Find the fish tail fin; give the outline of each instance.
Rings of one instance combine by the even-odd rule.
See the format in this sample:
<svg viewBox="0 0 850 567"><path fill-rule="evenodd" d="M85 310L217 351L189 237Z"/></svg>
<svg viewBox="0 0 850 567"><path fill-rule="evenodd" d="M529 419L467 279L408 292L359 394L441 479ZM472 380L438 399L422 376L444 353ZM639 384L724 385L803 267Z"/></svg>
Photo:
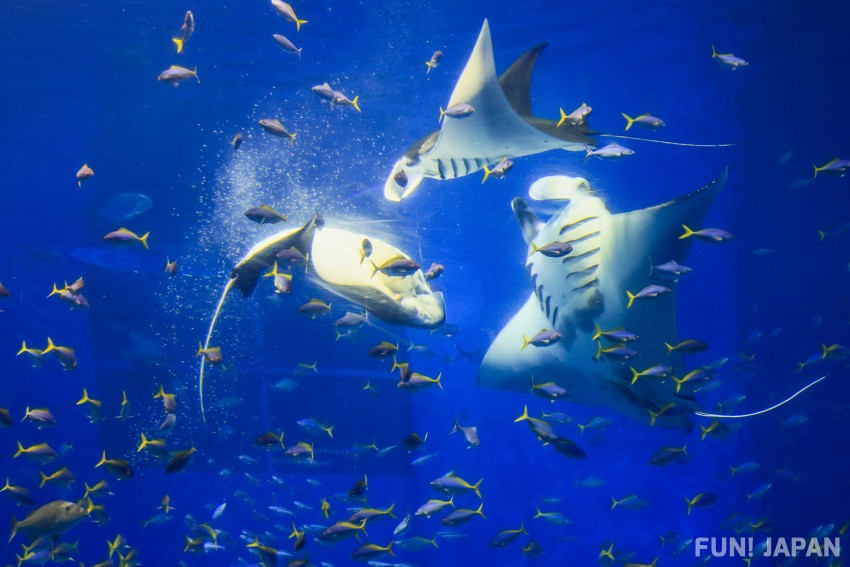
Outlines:
<svg viewBox="0 0 850 567"><path fill-rule="evenodd" d="M559 108L560 118L559 122L557 123L556 128L560 127L567 118L567 115L563 109L564 108Z"/></svg>
<svg viewBox="0 0 850 567"><path fill-rule="evenodd" d="M12 541L17 533L19 522L13 517L12 516L11 523L11 529L10 536L8 540L7 545Z"/></svg>
<svg viewBox="0 0 850 567"><path fill-rule="evenodd" d="M822 343L822 359L826 359L828 355L831 350L830 347Z"/></svg>
<svg viewBox="0 0 850 567"><path fill-rule="evenodd" d="M137 453L143 450L149 443L149 442L144 433L142 431L141 436L141 441L137 449Z"/></svg>
<svg viewBox="0 0 850 567"><path fill-rule="evenodd" d="M827 233L826 232L826 231L817 230L817 231L819 235L819 240L822 241L825 239Z"/></svg>
<svg viewBox="0 0 850 567"><path fill-rule="evenodd" d="M520 529L520 533L527 535L530 535L524 527L524 522L522 522L521 525Z"/></svg>
<svg viewBox="0 0 850 567"><path fill-rule="evenodd" d="M439 115L438 122L442 120L445 113L444 109L440 106L439 109L440 114Z"/></svg>
<svg viewBox="0 0 850 567"><path fill-rule="evenodd" d="M683 239L687 238L695 234L693 230L688 227L688 226L683 224L682 226L685 232L679 238L680 240Z"/></svg>
<svg viewBox="0 0 850 567"><path fill-rule="evenodd" d="M21 423L22 423L26 420L30 413L30 409L29 406L26 406L25 413L24 417L21 419Z"/></svg>
<svg viewBox="0 0 850 567"><path fill-rule="evenodd" d="M648 410L650 417L650 427L654 426L656 420L660 415L660 411L659 413L653 412L654 411L648 409Z"/></svg>
<svg viewBox="0 0 850 567"><path fill-rule="evenodd" d="M682 448L682 453L686 456L688 456L687 451L687 443L685 443Z"/></svg>
<svg viewBox="0 0 850 567"><path fill-rule="evenodd" d="M197 67L195 67L192 73L193 75L196 79L198 83L199 85L200 83L200 82L197 71Z"/></svg>
<svg viewBox="0 0 850 567"><path fill-rule="evenodd" d="M195 356L200 356L203 354L204 350L203 346L201 342L199 342L198 349ZM153 396L156 398L158 395Z"/></svg>
<svg viewBox="0 0 850 567"><path fill-rule="evenodd" d="M483 185L491 174L491 170L485 165L483 169L484 171L484 176L481 182Z"/></svg>
<svg viewBox="0 0 850 567"><path fill-rule="evenodd" d="M148 232L139 238L140 241L146 249L149 249L149 246L147 240L150 234L150 232Z"/></svg>
<svg viewBox="0 0 850 567"><path fill-rule="evenodd" d="M583 432L587 425L583 425L578 423L576 425L579 427L580 431L580 435L583 435Z"/></svg>
<svg viewBox="0 0 850 567"><path fill-rule="evenodd" d="M54 281L53 285L53 289L49 294L47 297L48 298L56 294L60 294L61 292L61 290L59 290Z"/></svg>
<svg viewBox="0 0 850 567"><path fill-rule="evenodd" d="M436 539L436 536L434 536L431 540L427 540L427 542L432 544L435 548L435 549L439 549Z"/></svg>
<svg viewBox="0 0 850 567"><path fill-rule="evenodd" d="M100 461L95 465L95 469L96 468L105 464L107 460L105 449L102 453L102 457Z"/></svg>
<svg viewBox="0 0 850 567"><path fill-rule="evenodd" d="M396 517L393 513L393 511L395 503L394 503L390 505L390 507L386 510L386 514L393 518L397 518Z"/></svg>
<svg viewBox="0 0 850 567"><path fill-rule="evenodd" d="M625 131L629 130L633 124L635 120L624 113L621 113L624 118L625 118L626 122Z"/></svg>
<svg viewBox="0 0 850 567"><path fill-rule="evenodd" d="M293 143L294 143L297 134L296 132L292 132L289 136L290 142Z"/></svg>
<svg viewBox="0 0 850 567"><path fill-rule="evenodd" d="M528 345L529 344L529 340L526 336L522 335L523 344L521 348L521 351L525 349Z"/></svg>
<svg viewBox="0 0 850 567"><path fill-rule="evenodd" d="M819 168L819 167L813 164L814 172L813 179L817 177L817 174L824 168Z"/></svg>
<svg viewBox="0 0 850 567"><path fill-rule="evenodd" d="M18 356L26 352L27 348L26 342L24 341L22 341L22 345L21 349L17 352L16 356Z"/></svg>
<svg viewBox="0 0 850 567"><path fill-rule="evenodd" d="M583 162L588 160L593 154L593 150L587 145L585 145L586 153L585 157L583 158Z"/></svg>
<svg viewBox="0 0 850 567"><path fill-rule="evenodd" d="M638 379L641 375L642 374L635 369L636 368L630 367L630 371L632 372L632 376L631 385L634 385Z"/></svg>
<svg viewBox="0 0 850 567"><path fill-rule="evenodd" d="M43 354L45 354L54 350L55 350L56 346L53 342L51 337L47 337L48 345L43 351Z"/></svg>
<svg viewBox="0 0 850 567"><path fill-rule="evenodd" d="M395 554L392 550L392 546L394 542L395 541L390 541L390 542L384 549L389 555L394 556L395 556Z"/></svg>
<svg viewBox="0 0 850 567"><path fill-rule="evenodd" d="M359 101L359 94L357 97L356 95L352 101L353 108L354 107L358 112L362 112L359 106L358 99Z"/></svg>
<svg viewBox="0 0 850 567"><path fill-rule="evenodd" d="M300 31L300 26L307 23L309 22L306 20L301 20L297 18L295 19L296 27L297 31Z"/></svg>
<svg viewBox="0 0 850 567"><path fill-rule="evenodd" d="M284 433L283 430L278 438L281 449L284 449L284 445L283 441L284 437Z"/></svg>
<svg viewBox="0 0 850 567"><path fill-rule="evenodd" d="M77 401L75 405L81 405L90 401L90 399L87 393L87 390L84 386L83 391L83 396Z"/></svg>
<svg viewBox="0 0 850 567"><path fill-rule="evenodd" d="M673 380L676 384L676 393L678 394L680 390L681 386L684 382L684 379L678 379L677 377L673 376L672 377Z"/></svg>
<svg viewBox="0 0 850 567"><path fill-rule="evenodd" d="M46 483L49 478L44 472L40 471L39 470L39 474L41 478L41 480L39 485L39 489L43 488L44 484Z"/></svg>
<svg viewBox="0 0 850 567"><path fill-rule="evenodd" d="M525 405L524 408L522 415L514 420L514 422L518 422L529 419L528 408L527 410L527 405Z"/></svg>
<svg viewBox="0 0 850 567"><path fill-rule="evenodd" d="M711 47L712 51L712 58L716 58L718 55L715 49L715 47L712 43Z"/></svg>
<svg viewBox="0 0 850 567"><path fill-rule="evenodd" d="M437 378L435 379L435 383L436 383L442 391L443 387L441 383L441 373L439 373Z"/></svg>
<svg viewBox="0 0 850 567"><path fill-rule="evenodd" d="M184 43L183 39L179 38L172 38L172 40L176 47L178 55L182 52Z"/></svg>
<svg viewBox="0 0 850 567"><path fill-rule="evenodd" d="M426 74L430 73L430 71L432 67L432 65L430 61L426 61L425 63L427 67Z"/></svg>
<svg viewBox="0 0 850 567"><path fill-rule="evenodd" d="M297 55L299 59L299 62L301 62L301 53L303 49L304 48L300 48L296 50Z"/></svg>
<svg viewBox="0 0 850 567"><path fill-rule="evenodd" d="M374 277L378 270L378 267L371 259L369 260L372 265L373 269L371 276L370 274L370 279Z"/></svg>
<svg viewBox="0 0 850 567"><path fill-rule="evenodd" d="M475 513L485 519L486 519L486 517L483 512L483 502L481 502L479 506L476 510Z"/></svg>
<svg viewBox="0 0 850 567"><path fill-rule="evenodd" d="M333 439L333 430L335 426L336 425L333 425L326 428L323 428L328 434L331 439Z"/></svg>
<svg viewBox="0 0 850 567"><path fill-rule="evenodd" d="M17 441L17 450L13 457L14 458L15 458L22 454L27 453L21 444L20 441ZM8 477L7 479L7 486L8 484Z"/></svg>
<svg viewBox="0 0 850 567"><path fill-rule="evenodd" d="M603 351L601 344L601 341L596 341L597 345L597 351L595 357L594 355L594 360L598 360L602 357Z"/></svg>
<svg viewBox="0 0 850 567"><path fill-rule="evenodd" d="M598 324L595 324L595 328L594 333L592 340L594 341L598 340L601 336L603 332L601 328Z"/></svg>
<svg viewBox="0 0 850 567"><path fill-rule="evenodd" d="M532 519L535 519L541 517L542 517L545 515L540 511L539 507L536 507L536 512Z"/></svg>
<svg viewBox="0 0 850 567"><path fill-rule="evenodd" d="M651 563L650 563L649 567L656 567L658 559L658 557L655 557Z"/></svg>
<svg viewBox="0 0 850 567"><path fill-rule="evenodd" d="M483 480L483 478L478 481L478 482L471 486L475 494L482 500L482 496L480 492L480 486ZM483 503L482 501L482 505L483 507ZM483 513L482 516L483 518Z"/></svg>
<svg viewBox="0 0 850 567"><path fill-rule="evenodd" d="M454 423L453 427L449 433L450 434L460 431L460 426L458 422L454 417L453 419L453 423Z"/></svg>
<svg viewBox="0 0 850 567"><path fill-rule="evenodd" d="M690 515L691 510L696 501L696 496L693 500L689 500L686 496L684 499L686 501L687 505L687 515Z"/></svg>
<svg viewBox="0 0 850 567"><path fill-rule="evenodd" d="M627 309L629 309L632 305L635 298L635 295L631 293L631 292L627 290L626 293L628 298Z"/></svg>
<svg viewBox="0 0 850 567"><path fill-rule="evenodd" d="M667 349L667 356L669 356L675 349L675 347L665 342L665 346Z"/></svg>
<svg viewBox="0 0 850 567"><path fill-rule="evenodd" d="M709 429L701 425L700 424L701 435L700 439L701 441L705 439L709 432Z"/></svg>
<svg viewBox="0 0 850 567"><path fill-rule="evenodd" d="M613 497L611 497L612 503L610 510L614 510L615 508L620 502L618 501Z"/></svg>
<svg viewBox="0 0 850 567"><path fill-rule="evenodd" d="M0 492L8 490L11 488L9 476L8 478L7 476L5 484L1 489L0 487Z"/></svg>

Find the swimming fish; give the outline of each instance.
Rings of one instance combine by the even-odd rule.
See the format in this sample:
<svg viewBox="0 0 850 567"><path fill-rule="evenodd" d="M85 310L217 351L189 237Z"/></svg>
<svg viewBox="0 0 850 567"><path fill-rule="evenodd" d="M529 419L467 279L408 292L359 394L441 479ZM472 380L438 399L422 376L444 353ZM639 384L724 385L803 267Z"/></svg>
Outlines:
<svg viewBox="0 0 850 567"><path fill-rule="evenodd" d="M442 50L436 50L432 55L429 61L426 62L427 69L426 74L430 73L430 70L437 67L440 64L443 54Z"/></svg>
<svg viewBox="0 0 850 567"><path fill-rule="evenodd" d="M105 240L117 243L121 243L138 241L147 249L149 250L148 239L150 232L145 233L141 237L128 229L122 227L115 231L106 234L103 238Z"/></svg>
<svg viewBox="0 0 850 567"><path fill-rule="evenodd" d="M667 287L654 284L650 284L634 294L627 290L626 292L628 299L627 309L631 308L633 303L637 299L655 298L664 293L668 293L672 290Z"/></svg>
<svg viewBox="0 0 850 567"><path fill-rule="evenodd" d="M178 265L177 261L170 261L170 258L167 257L166 265L164 272L171 276L175 276L178 271Z"/></svg>
<svg viewBox="0 0 850 567"><path fill-rule="evenodd" d="M481 183L483 184L490 177L497 179L504 179L509 171L513 168L514 163L509 159L503 159L495 166L490 170L486 164L483 168L485 173Z"/></svg>
<svg viewBox="0 0 850 567"><path fill-rule="evenodd" d="M292 7L287 3L280 0L271 0L272 5L278 13L287 20L296 24L297 31L300 31L300 26L309 22L305 20L298 19Z"/></svg>
<svg viewBox="0 0 850 567"><path fill-rule="evenodd" d="M553 329L542 329L536 334L529 339L525 335L521 335L523 344L519 351L523 350L529 345L537 347L546 347L556 343L561 339L561 334Z"/></svg>
<svg viewBox="0 0 850 567"><path fill-rule="evenodd" d="M260 126L267 132L275 136L288 138L293 143L296 136L295 132L290 133L278 119L261 119L259 122Z"/></svg>
<svg viewBox="0 0 850 567"><path fill-rule="evenodd" d="M55 345L50 337L47 338L48 344L46 348L42 352L43 355L53 352L65 370L76 370L77 366L77 362L74 349L70 347Z"/></svg>
<svg viewBox="0 0 850 567"><path fill-rule="evenodd" d="M712 58L717 60L720 65L734 70L750 65L747 61L731 53L723 54L717 53L713 44L711 45L712 51Z"/></svg>
<svg viewBox="0 0 850 567"><path fill-rule="evenodd" d="M8 542L10 543L19 531L26 533L30 538L35 539L40 537L60 535L74 527L88 515L87 511L79 505L71 502L58 500L44 505L31 512L24 520L18 521L13 516L11 532Z"/></svg>
<svg viewBox="0 0 850 567"><path fill-rule="evenodd" d="M291 293L293 288L292 281L293 276L284 272L279 272L277 262L275 262L271 271L264 274L264 277L272 277L275 291L276 294L285 293Z"/></svg>
<svg viewBox="0 0 850 567"><path fill-rule="evenodd" d="M83 166L77 171L76 176L78 187L81 187L82 182L94 176L94 172L87 164L83 164Z"/></svg>
<svg viewBox="0 0 850 567"><path fill-rule="evenodd" d="M825 164L821 166L813 165L814 171L814 178L817 178L818 173L833 174L842 177L845 175L850 167L850 160L843 159L836 157Z"/></svg>
<svg viewBox="0 0 850 567"><path fill-rule="evenodd" d="M483 386L528 392L528 376L557 376L559 385L569 391L569 401L610 407L645 422L668 403L675 403L679 411L667 411L657 417L657 425L687 427L691 424L688 413L699 409L690 386L683 386L677 393L671 380L639 380L631 386L632 375L628 367L620 364L592 365L599 347L590 337L622 327L640 338L642 359L663 360L666 349L662 345L678 335L676 328L675 289L668 292L653 309L627 309L628 298L623 289L640 289L646 278L646 258L685 258L690 240L678 240L678 228L684 223L699 223L725 182L725 174L703 189L656 207L612 215L602 199L592 192L586 180L562 176L544 177L533 184L528 193L561 203L562 208L545 222L535 215L523 199L514 199L512 205L525 241L573 241L574 252L556 262L538 254L527 257L526 265L531 283L527 302L496 337L485 356L478 374L478 383ZM553 329L566 338L546 348L517 350L516 339L530 328ZM674 353L664 362L676 368L685 368L680 353Z"/></svg>
<svg viewBox="0 0 850 567"><path fill-rule="evenodd" d="M179 84L193 77L194 77L200 85L200 81L197 72L197 67L193 70L188 69L177 65L173 65L158 75L157 80L161 82L166 82L174 86L179 86Z"/></svg>
<svg viewBox="0 0 850 567"><path fill-rule="evenodd" d="M560 118L556 126L558 129L564 122L568 122L571 126L579 126L584 125L587 119L591 114L593 109L585 103L583 103L570 114L565 113L564 109L559 107Z"/></svg>
<svg viewBox="0 0 850 567"><path fill-rule="evenodd" d="M194 17L191 11L187 11L184 17L184 21L180 29L181 37L177 38L172 38L172 40L175 44L178 54L182 52L185 44L189 39L194 31L195 27Z"/></svg>
<svg viewBox="0 0 850 567"><path fill-rule="evenodd" d="M299 48L294 45L289 39L282 35L278 34L273 34L273 38L276 42L281 48L285 52L297 54L299 61L301 60L300 55L303 48Z"/></svg>
<svg viewBox="0 0 850 567"><path fill-rule="evenodd" d="M259 224L275 224L279 222L286 222L289 217L278 212L268 204L265 204L258 207L253 207L244 212L245 216L250 220Z"/></svg>
<svg viewBox="0 0 850 567"><path fill-rule="evenodd" d="M693 236L705 240L715 242L722 242L734 239L733 235L727 231L717 228L711 228L694 231L687 226L683 224L684 233L678 239L684 239Z"/></svg>
<svg viewBox="0 0 850 567"><path fill-rule="evenodd" d="M632 125L636 124L649 129L654 130L659 129L665 126L665 122L660 119L647 113L642 114L634 118L629 117L626 113L621 113L624 118L625 118L626 122L625 130L628 131Z"/></svg>
<svg viewBox="0 0 850 567"><path fill-rule="evenodd" d="M458 103L448 107L444 110L440 106L439 113L440 111L439 118L441 120L447 116L451 118L464 118L472 115L475 111L474 107L467 103Z"/></svg>
<svg viewBox="0 0 850 567"><path fill-rule="evenodd" d="M583 160L584 162L591 157L595 157L606 160L611 159L616 159L629 156L634 155L634 151L628 148L615 143L611 143L597 149L593 149L589 146L585 146L586 154Z"/></svg>
<svg viewBox="0 0 850 567"><path fill-rule="evenodd" d="M244 137L242 132L238 132L233 138L231 141L231 145L235 151L236 150L239 149L243 142Z"/></svg>
<svg viewBox="0 0 850 567"><path fill-rule="evenodd" d="M454 426L449 433L452 434L459 431L463 433L466 440L470 447L480 447L480 440L478 434L477 427L471 426L462 426L458 423L457 419L453 419Z"/></svg>
<svg viewBox="0 0 850 567"><path fill-rule="evenodd" d="M117 459L107 459L106 452L105 449L102 454L102 459L94 466L97 467L104 466L111 472L120 478L129 478L134 476L134 471L127 460Z"/></svg>

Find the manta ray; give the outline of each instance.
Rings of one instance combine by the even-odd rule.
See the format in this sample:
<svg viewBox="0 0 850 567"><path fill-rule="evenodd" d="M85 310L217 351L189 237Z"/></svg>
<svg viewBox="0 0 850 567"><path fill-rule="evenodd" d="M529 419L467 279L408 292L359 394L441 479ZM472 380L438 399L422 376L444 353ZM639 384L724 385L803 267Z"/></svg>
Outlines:
<svg viewBox="0 0 850 567"><path fill-rule="evenodd" d="M538 218L521 197L511 203L530 253L526 265L532 289L529 299L500 332L485 355L477 378L481 386L529 392L534 382L553 381L567 390L566 401L607 406L644 421L661 412L652 422L669 427L691 427L689 414L699 411L691 386L685 382L677 393L673 378L641 377L632 385L631 365L640 371L658 362L673 365L676 377L685 374L684 358L675 351L668 356L664 343L678 343L676 319L676 284L648 274L650 262L685 261L691 239L679 239L683 225L698 225L726 181L726 172L704 188L661 205L613 215L601 198L592 193L587 180L562 176L545 177L535 182L529 191L533 199L564 201L564 206L546 222ZM593 338L597 326L604 330L621 327L641 337L628 345L641 354L628 362L597 358L599 345ZM636 302L628 309L627 290L636 293L650 284L663 284L673 289L668 293ZM561 339L548 346L524 346L525 337L532 337L543 328L559 331ZM549 257L533 250L555 242L568 242L573 250L562 257ZM602 347L611 346L601 338Z"/></svg>
<svg viewBox="0 0 850 567"><path fill-rule="evenodd" d="M443 180L465 176L497 163L503 159L524 156L559 148L571 151L584 151L586 145L594 146L595 142L586 124L577 125L566 123L557 129L557 122L532 116L530 84L535 64L539 55L548 44L542 43L532 48L515 61L510 68L497 78L489 25L486 19L474 48L448 102L447 108L460 104L470 104L475 111L463 118L445 117L441 130L431 133L414 143L396 163L385 185L384 196L391 201L398 201L409 196L425 177Z"/></svg>
<svg viewBox="0 0 850 567"><path fill-rule="evenodd" d="M358 305L378 318L391 324L424 328L434 328L445 322L445 305L442 293L432 291L421 269L406 275L392 275L384 273L375 267L394 259L410 257L394 246L381 239L337 227L326 226L324 219L317 213L306 223L300 227L276 233L253 246L232 270L213 315L203 348L209 348L216 322L229 292L236 287L246 299L253 293L262 275L274 266L282 252L294 249L305 258L307 263L306 278L311 284L317 285ZM199 379L199 391L202 416L204 416L203 387L206 359L202 356ZM363 253L364 239L372 245L369 257L365 259Z"/></svg>
<svg viewBox="0 0 850 567"><path fill-rule="evenodd" d="M594 136L620 138L691 147L724 147L732 144L695 144L654 140L596 132L590 129L586 121L576 122L564 121L559 128L558 122L534 116L532 111L530 85L536 61L547 44L542 43L525 52L501 76L497 78L489 24L485 20L473 50L447 104L447 109L459 105L470 105L474 111L461 117L445 116L441 129L423 137L413 144L395 164L385 184L384 195L387 200L399 202L413 193L425 177L442 180L462 177L497 164L502 160L536 154L554 149L583 152L597 145Z"/></svg>

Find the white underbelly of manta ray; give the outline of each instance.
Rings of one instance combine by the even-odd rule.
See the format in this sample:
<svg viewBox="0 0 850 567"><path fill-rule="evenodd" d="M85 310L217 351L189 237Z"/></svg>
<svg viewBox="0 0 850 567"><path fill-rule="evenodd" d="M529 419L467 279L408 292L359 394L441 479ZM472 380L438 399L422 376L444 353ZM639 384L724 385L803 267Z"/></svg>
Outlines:
<svg viewBox="0 0 850 567"><path fill-rule="evenodd" d="M682 223L698 225L726 180L725 174L705 188L665 204L628 213L612 214L600 198L591 193L586 180L563 177L549 177L538 180L531 188L531 196L565 201L563 208L545 223L532 213L522 198L514 199L513 207L530 252L527 263L532 292L527 302L498 335L483 360L477 381L483 386L529 392L534 382L554 381L568 391L567 401L608 406L636 418L649 421L652 414L662 414L652 421L668 426L690 426L689 414L699 409L687 383L678 390L671 377L642 379L633 384L629 365L647 366L664 361L679 373L685 371L683 358L675 352L668 357L664 343L677 343L675 283L670 293L627 307L626 290L637 291L654 282L646 272L651 258L684 262L690 242L679 238ZM625 363L597 356L600 344L592 339L597 326L603 329L622 327L640 337L633 345L640 354L639 362ZM526 339L543 329L553 329L562 335L559 341L548 346L522 348ZM563 256L551 257L534 250L555 243L568 243L573 249Z"/></svg>

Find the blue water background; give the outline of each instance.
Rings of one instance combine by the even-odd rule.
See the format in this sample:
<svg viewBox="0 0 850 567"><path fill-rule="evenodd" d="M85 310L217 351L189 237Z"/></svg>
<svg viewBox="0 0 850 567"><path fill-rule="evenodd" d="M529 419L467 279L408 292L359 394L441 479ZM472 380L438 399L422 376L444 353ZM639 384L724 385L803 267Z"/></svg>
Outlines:
<svg viewBox="0 0 850 567"><path fill-rule="evenodd" d="M615 213L650 206L699 188L729 168L729 182L705 222L736 234L730 245L695 244L687 261L695 270L678 289L680 333L712 344L692 365L727 357L720 389L701 401L706 409L734 392L747 394L742 411L769 406L841 362L828 362L795 374L796 365L827 344L848 344L848 234L838 233L819 242L817 232L850 220L847 179L829 178L791 188L834 156L848 157L847 3L698 2L512 3L294 3L306 24L299 34L263 1L193 6L162 2L0 2L3 203L0 213L0 279L14 294L0 304L0 403L19 421L26 407L50 407L60 426L43 431L26 422L0 431L0 475L31 489L39 504L58 498L74 500L107 473L93 467L102 453L133 461L135 479L109 481L113 495L104 500L112 520L102 528L86 521L64 538L80 540L80 558L88 565L106 559L104 540L120 532L147 565L231 565L255 561L240 533L286 551L292 519L267 510L271 504L295 510L298 525L326 523L316 510L326 496L342 520L350 503L334 498L368 473L370 505L411 512L430 498L442 497L427 484L450 470L482 485L486 515L457 530L467 536L418 553L399 553L398 561L419 565L594 564L605 541L640 563L693 564L692 546L676 557L658 536L674 530L686 537L732 535L720 525L733 513L772 520L774 536L806 536L819 525L847 522L847 375L839 373L778 412L744 422L739 432L725 440L648 427L608 409L549 403L524 394L483 390L474 385L478 362L456 359L459 350L481 353L530 292L523 267L526 250L508 202L544 174L585 175ZM313 209L373 230L423 262L440 261L448 270L436 285L446 293L448 318L461 332L452 339L383 325L356 342L335 341L329 318L313 322L294 312L301 301L328 293L308 288L282 299L263 288L248 300L231 297L216 333L228 363L208 376L208 426L200 422L194 354L231 267L253 243L276 230L241 219L244 208L267 201L302 223ZM448 182L428 181L402 205L383 202L382 185L394 162L411 143L434 128L485 17L491 25L497 69L503 70L529 47L547 40L532 86L535 114L552 118L585 102L595 107L590 124L599 131L622 132L622 113L652 112L668 122L657 138L700 143L736 142L732 149L697 149L633 143L634 158L608 163L558 151L520 159L507 180L481 185L479 175ZM562 410L582 424L599 415L615 420L606 430L580 433L571 423L555 427L587 450L587 460L571 461L539 443L525 425L512 423L527 403L531 412ZM388 337L432 346L435 356L409 355L417 371L442 377L446 391L398 392L387 365L365 355L369 347ZM177 393L180 409L169 447L199 449L183 473L166 476L163 463L135 451L140 432L154 433L164 415L154 394L160 384ZM132 231L150 232L151 251L112 248L101 237L118 226L97 213L112 195L127 192L148 194L154 209L127 222ZM36 369L14 355L22 341L42 347L47 336L76 349L80 370L65 373L55 363ZM197 555L183 552L186 514L205 522L223 501L228 507L214 525L226 550ZM317 467L294 464L252 445L266 430L285 431L287 446L301 439L316 442ZM487 544L498 531L522 524L546 552L538 559L524 557L518 545L494 550ZM84 276L91 310L74 311L46 296L52 284ZM71 452L45 467L13 457L16 443L73 444ZM328 109L308 89L325 81L360 99L363 113ZM354 443L397 445L411 432L430 433L425 446L410 455L399 446L385 457L350 455ZM324 547L311 539L307 548L314 563L349 564L355 541ZM660 447L687 444L690 463L651 468L646 460ZM320 369L287 395L269 388L302 361ZM37 489L39 471L51 472L66 465L78 476L71 489ZM172 63L198 69L200 80L173 88L154 79ZM195 13L197 30L179 57L170 41L188 8ZM299 133L295 144L266 136L255 123L274 116ZM104 420L93 426L75 403L84 388L103 402ZM459 435L448 436L453 417L478 427L483 446L468 450ZM301 432L295 421L309 416L335 424L334 440ZM744 70L723 69L710 58L712 43L751 62ZM141 527L168 493L176 516L166 525ZM704 491L718 494L718 504L687 514L684 500ZM611 500L635 493L650 501L643 510L610 510ZM381 520L369 525L369 541L386 545L396 522ZM282 33L304 48L301 62L272 43L271 33ZM562 511L573 523L560 527L532 517L536 508ZM762 463L760 473L730 479L728 467L750 460ZM410 533L431 538L443 525L417 518ZM132 403L133 420L115 420L123 389ZM573 482L592 474L607 481L602 489L578 489ZM77 188L73 175L83 162L93 166L95 177ZM27 511L2 497L0 516L22 518ZM783 429L779 422L795 412L809 417L803 428ZM445 52L441 66L425 76L424 62L436 48ZM764 481L774 486L764 499L749 501L745 494ZM180 262L180 275L170 280L163 273L166 255ZM228 142L238 130L247 138L236 154ZM234 409L214 406L228 395L243 399ZM409 465L414 456L439 453L421 468ZM361 390L367 379L382 391L378 399ZM455 501L474 510L480 500L466 494ZM2 552L10 564L23 535ZM792 467L796 481L775 474L780 467ZM738 351L757 356L746 366ZM259 459L248 466L237 455ZM315 509L298 511L295 500Z"/></svg>

